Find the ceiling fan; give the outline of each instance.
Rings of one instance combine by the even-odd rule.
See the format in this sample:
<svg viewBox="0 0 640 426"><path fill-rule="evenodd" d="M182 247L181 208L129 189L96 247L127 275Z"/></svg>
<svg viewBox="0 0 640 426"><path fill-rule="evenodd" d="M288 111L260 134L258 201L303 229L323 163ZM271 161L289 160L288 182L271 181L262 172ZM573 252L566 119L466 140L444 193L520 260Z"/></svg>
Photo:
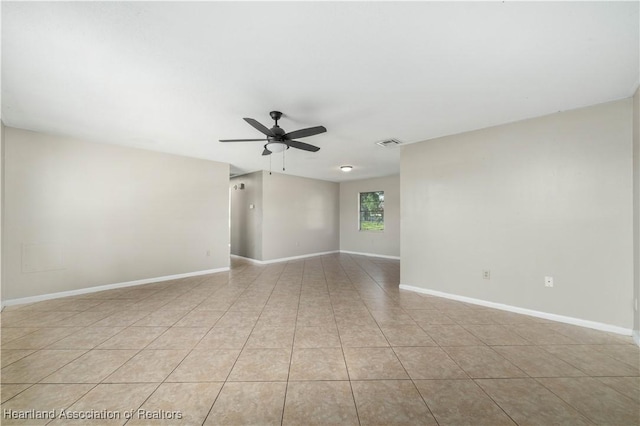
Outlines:
<svg viewBox="0 0 640 426"><path fill-rule="evenodd" d="M326 132L325 126L319 126L302 129L286 133L282 128L278 126L278 121L282 116L281 111L271 111L270 116L275 121L275 125L270 129L260 123L254 119L250 118L244 118L245 121L257 130L264 134L267 138L259 139L230 139L218 140L221 142L239 142L262 141L268 141L264 146L263 156L271 154L275 152L281 152L291 147L307 151L316 152L321 148L302 142L294 140L293 139L301 138L315 135Z"/></svg>

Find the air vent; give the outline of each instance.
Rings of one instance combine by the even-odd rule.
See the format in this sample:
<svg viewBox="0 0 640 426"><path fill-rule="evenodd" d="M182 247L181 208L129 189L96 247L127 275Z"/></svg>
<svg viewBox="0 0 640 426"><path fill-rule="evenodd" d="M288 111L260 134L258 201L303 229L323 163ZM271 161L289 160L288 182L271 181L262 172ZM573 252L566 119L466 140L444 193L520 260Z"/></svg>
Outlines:
<svg viewBox="0 0 640 426"><path fill-rule="evenodd" d="M390 148L395 147L402 144L402 142L396 139L388 139L378 142L376 142L376 144L383 147Z"/></svg>

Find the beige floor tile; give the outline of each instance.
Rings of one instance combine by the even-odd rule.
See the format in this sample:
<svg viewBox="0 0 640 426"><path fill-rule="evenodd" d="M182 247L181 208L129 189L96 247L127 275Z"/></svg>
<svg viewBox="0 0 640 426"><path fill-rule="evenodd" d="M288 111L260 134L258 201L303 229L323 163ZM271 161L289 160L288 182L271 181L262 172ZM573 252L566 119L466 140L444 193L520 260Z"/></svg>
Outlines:
<svg viewBox="0 0 640 426"><path fill-rule="evenodd" d="M41 349L63 338L81 330L81 327L58 327L56 328L43 328L7 343L2 345L2 349Z"/></svg>
<svg viewBox="0 0 640 426"><path fill-rule="evenodd" d="M246 348L291 348L293 340L295 328L291 327L255 327L246 343Z"/></svg>
<svg viewBox="0 0 640 426"><path fill-rule="evenodd" d="M286 381L288 376L291 354L291 349L244 349L241 353L227 380L231 381Z"/></svg>
<svg viewBox="0 0 640 426"><path fill-rule="evenodd" d="M230 328L239 327L253 327L257 322L260 315L260 311L228 311L220 318L216 324L216 326L221 328L232 327Z"/></svg>
<svg viewBox="0 0 640 426"><path fill-rule="evenodd" d="M109 311L93 310L89 311L81 312L69 317L62 319L51 324L52 326L57 327L65 327L69 326L74 327L83 327L90 326L107 317L113 313Z"/></svg>
<svg viewBox="0 0 640 426"><path fill-rule="evenodd" d="M457 323L461 325L489 325L496 324L493 320L491 315L474 307L471 309L467 308L463 309L453 309L447 311L447 316L454 320Z"/></svg>
<svg viewBox="0 0 640 426"><path fill-rule="evenodd" d="M517 424L528 425L585 425L592 424L589 420L533 379L481 379L475 381Z"/></svg>
<svg viewBox="0 0 640 426"><path fill-rule="evenodd" d="M421 324L424 331L440 346L474 346L481 345L484 343L461 326L459 325L427 325Z"/></svg>
<svg viewBox="0 0 640 426"><path fill-rule="evenodd" d="M208 332L199 343L196 348L199 349L242 349L247 341L253 328L244 326L246 327L231 328L227 327L223 328L215 327Z"/></svg>
<svg viewBox="0 0 640 426"><path fill-rule="evenodd" d="M588 375L593 376L636 376L640 375L640 365L633 366L617 360L607 355L595 350L591 346L575 345L560 345L558 346L544 346L543 349L577 368Z"/></svg>
<svg viewBox="0 0 640 426"><path fill-rule="evenodd" d="M305 310L301 307L298 313L296 324L299 326L306 326L310 327L315 326L331 326L335 325L336 321L333 312L330 307L325 309L318 309L310 308Z"/></svg>
<svg viewBox="0 0 640 426"><path fill-rule="evenodd" d="M84 354L86 350L40 350L13 363L1 370L1 380L3 384L12 383L37 383L45 377Z"/></svg>
<svg viewBox="0 0 640 426"><path fill-rule="evenodd" d="M593 345L591 348L610 357L634 367L638 367L640 364L640 347L634 345L628 344L626 345Z"/></svg>
<svg viewBox="0 0 640 426"><path fill-rule="evenodd" d="M99 384L67 409L68 414L63 417L60 416L49 425L65 425L69 424L78 425L121 425L126 423L128 419L125 413L131 413L138 409L158 386L157 382L152 384ZM77 413L104 412L111 412L110 416L102 415L107 418L95 419L73 419L73 412Z"/></svg>
<svg viewBox="0 0 640 426"><path fill-rule="evenodd" d="M107 378L104 381L108 383L130 383L153 382L160 382L164 381L186 356L189 350L156 350L146 349L141 351L115 371Z"/></svg>
<svg viewBox="0 0 640 426"><path fill-rule="evenodd" d="M48 346L47 349L92 349L123 330L123 327L87 327L68 336Z"/></svg>
<svg viewBox="0 0 640 426"><path fill-rule="evenodd" d="M12 398L32 385L30 384L2 384L0 387L0 404Z"/></svg>
<svg viewBox="0 0 640 426"><path fill-rule="evenodd" d="M561 377L584 376L585 374L571 365L551 354L540 347L532 346L497 346L492 348L493 349L527 374L532 377Z"/></svg>
<svg viewBox="0 0 640 426"><path fill-rule="evenodd" d="M261 327L286 327L295 326L297 315L297 309L274 309L268 308L262 312L257 322L256 326Z"/></svg>
<svg viewBox="0 0 640 426"><path fill-rule="evenodd" d="M156 311L132 324L133 326L140 327L154 326L159 327L171 327L176 323L190 311L183 310L175 310L171 309L167 310L161 309L163 310Z"/></svg>
<svg viewBox="0 0 640 426"><path fill-rule="evenodd" d="M250 382L234 383L226 382L223 387L204 424L209 425L281 425L286 388L286 382L264 382L254 383Z"/></svg>
<svg viewBox="0 0 640 426"><path fill-rule="evenodd" d="M289 380L349 380L342 350L341 348L294 348L289 376Z"/></svg>
<svg viewBox="0 0 640 426"><path fill-rule="evenodd" d="M149 315L152 313L148 311L134 310L125 310L116 312L91 325L97 327L113 327L122 326L124 327L129 326L143 318Z"/></svg>
<svg viewBox="0 0 640 426"><path fill-rule="evenodd" d="M464 325L463 327L481 340L486 344L491 346L498 345L531 345L528 341L508 328L502 325Z"/></svg>
<svg viewBox="0 0 640 426"><path fill-rule="evenodd" d="M347 311L336 311L335 316L335 321L339 328L356 328L360 329L369 328L379 329L378 325L365 306L364 313Z"/></svg>
<svg viewBox="0 0 640 426"><path fill-rule="evenodd" d="M35 350L21 350L1 349L0 355L1 369L35 352Z"/></svg>
<svg viewBox="0 0 640 426"><path fill-rule="evenodd" d="M147 349L174 349L178 350L187 349L191 349L196 346L209 330L209 328L203 327L173 327L168 329L165 333L156 338L152 343L147 346Z"/></svg>
<svg viewBox="0 0 640 426"><path fill-rule="evenodd" d="M580 344L608 345L625 344L632 344L632 340L630 337L622 336L621 335L569 324L557 323L549 323L548 327L563 335L568 337Z"/></svg>
<svg viewBox="0 0 640 426"><path fill-rule="evenodd" d="M581 378L549 378L537 379L540 383L591 420L597 424L606 425L627 425L640 424L640 401L629 398L593 378L583 377Z"/></svg>
<svg viewBox="0 0 640 426"><path fill-rule="evenodd" d="M222 387L223 383L163 383L148 399L127 425L153 425L157 424L170 425L202 425ZM154 414L159 412L170 413L165 416L173 418L163 420L153 419Z"/></svg>
<svg viewBox="0 0 640 426"><path fill-rule="evenodd" d="M77 312L36 312L31 311L25 312L27 315L22 317L19 321L12 321L7 318L6 321L3 321L3 326L7 327L34 327L38 328L45 327L51 327L51 325L64 319L75 315Z"/></svg>
<svg viewBox="0 0 640 426"><path fill-rule="evenodd" d="M435 347L396 347L394 350L410 377L415 380L420 379L465 379L469 377L441 348Z"/></svg>
<svg viewBox="0 0 640 426"><path fill-rule="evenodd" d="M43 383L99 383L110 374L136 354L136 350L92 350L68 364L42 380Z"/></svg>
<svg viewBox="0 0 640 426"><path fill-rule="evenodd" d="M382 325L381 330L391 345L392 346L436 346L435 341L428 336L418 325Z"/></svg>
<svg viewBox="0 0 640 426"><path fill-rule="evenodd" d="M433 309L406 309L406 311L411 317L416 322L421 325L447 325L447 324L455 326L456 322L447 316L444 312Z"/></svg>
<svg viewBox="0 0 640 426"><path fill-rule="evenodd" d="M408 379L409 377L396 355L391 348L344 348L344 354L348 370L349 376L351 380L374 380L397 379Z"/></svg>
<svg viewBox="0 0 640 426"><path fill-rule="evenodd" d="M320 348L324 347L333 348L337 348L341 347L340 339L337 328L333 327L297 327L295 331L294 348Z"/></svg>
<svg viewBox="0 0 640 426"><path fill-rule="evenodd" d="M240 352L240 349L215 349L211 350L193 350L180 364L166 380L168 382L212 382L225 381L236 361Z"/></svg>
<svg viewBox="0 0 640 426"><path fill-rule="evenodd" d="M334 381L330 382L320 381L311 381L307 382L290 382L287 387L286 400L282 425L359 425L350 383L346 381Z"/></svg>
<svg viewBox="0 0 640 426"><path fill-rule="evenodd" d="M213 327L218 320L224 315L225 311L203 310L198 311L192 311L180 319L174 326L177 327Z"/></svg>
<svg viewBox="0 0 640 426"><path fill-rule="evenodd" d="M69 384L36 384L1 405L0 408L3 414L2 419L2 425L25 425L32 426L46 424L58 415L60 410L68 407L85 394L93 387L93 385ZM12 419L6 410L10 410L10 412L28 412L32 410L42 413L54 413L47 419Z"/></svg>
<svg viewBox="0 0 640 426"><path fill-rule="evenodd" d="M362 328L355 326L346 326L344 327L339 327L339 333L343 348L344 347L388 347L389 343L382 332L379 328Z"/></svg>
<svg viewBox="0 0 640 426"><path fill-rule="evenodd" d="M471 380L420 380L415 382L418 389L440 426L450 425L455 426L481 426L516 425L506 414L502 409L491 400L484 391Z"/></svg>
<svg viewBox="0 0 640 426"><path fill-rule="evenodd" d="M20 338L36 331L40 329L32 327L6 327L4 326L0 328L0 333L1 341L2 345L4 345L15 339Z"/></svg>
<svg viewBox="0 0 640 426"><path fill-rule="evenodd" d="M389 326L402 325L416 325L416 323L410 315L406 313L403 309L396 309L393 308L389 309L370 309L371 314L377 323L381 326L385 325Z"/></svg>
<svg viewBox="0 0 640 426"><path fill-rule="evenodd" d="M167 327L128 327L99 345L97 349L143 349L166 331Z"/></svg>
<svg viewBox="0 0 640 426"><path fill-rule="evenodd" d="M622 394L636 401L640 401L640 377L599 377L596 379Z"/></svg>
<svg viewBox="0 0 640 426"><path fill-rule="evenodd" d="M472 378L505 378L528 377L525 373L491 348L486 346L461 346L457 347L449 347L443 348L452 359Z"/></svg>
<svg viewBox="0 0 640 426"><path fill-rule="evenodd" d="M507 328L521 336L534 345L553 345L576 344L579 342L554 330L546 324L518 324L520 325L507 326Z"/></svg>
<svg viewBox="0 0 640 426"><path fill-rule="evenodd" d="M359 420L362 425L396 425L400 424L409 425L416 425L420 424L433 425L437 424L414 385L411 381L403 381L391 380L387 381L352 381L353 392L358 412Z"/></svg>

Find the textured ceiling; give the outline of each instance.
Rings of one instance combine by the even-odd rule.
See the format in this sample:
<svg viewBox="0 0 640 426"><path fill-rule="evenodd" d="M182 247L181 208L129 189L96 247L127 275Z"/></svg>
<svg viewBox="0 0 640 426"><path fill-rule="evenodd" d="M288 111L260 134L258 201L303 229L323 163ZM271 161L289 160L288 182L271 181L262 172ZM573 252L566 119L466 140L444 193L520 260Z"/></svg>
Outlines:
<svg viewBox="0 0 640 426"><path fill-rule="evenodd" d="M71 2L2 2L2 119L6 125L91 140L229 162L234 173L269 169L269 157L261 157L261 143L221 144L217 139L261 137L241 117L251 117L271 127L270 110L285 112L280 124L287 131L323 124L329 132L303 140L322 148L317 154L291 149L286 152L287 174L337 181L387 175L399 172L399 148L381 148L374 143L391 137L409 143L632 96L639 81L639 2L444 3L440 2L156 2ZM282 170L282 154L273 156L273 171ZM355 166L350 174L341 173L338 168L342 163Z"/></svg>

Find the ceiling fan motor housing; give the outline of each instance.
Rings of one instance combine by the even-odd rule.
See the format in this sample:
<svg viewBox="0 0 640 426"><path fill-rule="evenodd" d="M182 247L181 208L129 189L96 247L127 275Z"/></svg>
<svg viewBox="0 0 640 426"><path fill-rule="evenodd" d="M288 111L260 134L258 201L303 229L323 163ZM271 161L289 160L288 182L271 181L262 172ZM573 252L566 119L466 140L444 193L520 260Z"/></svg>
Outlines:
<svg viewBox="0 0 640 426"><path fill-rule="evenodd" d="M271 118L276 121L277 121L281 118L282 114L282 112L278 111L271 111L270 114Z"/></svg>

